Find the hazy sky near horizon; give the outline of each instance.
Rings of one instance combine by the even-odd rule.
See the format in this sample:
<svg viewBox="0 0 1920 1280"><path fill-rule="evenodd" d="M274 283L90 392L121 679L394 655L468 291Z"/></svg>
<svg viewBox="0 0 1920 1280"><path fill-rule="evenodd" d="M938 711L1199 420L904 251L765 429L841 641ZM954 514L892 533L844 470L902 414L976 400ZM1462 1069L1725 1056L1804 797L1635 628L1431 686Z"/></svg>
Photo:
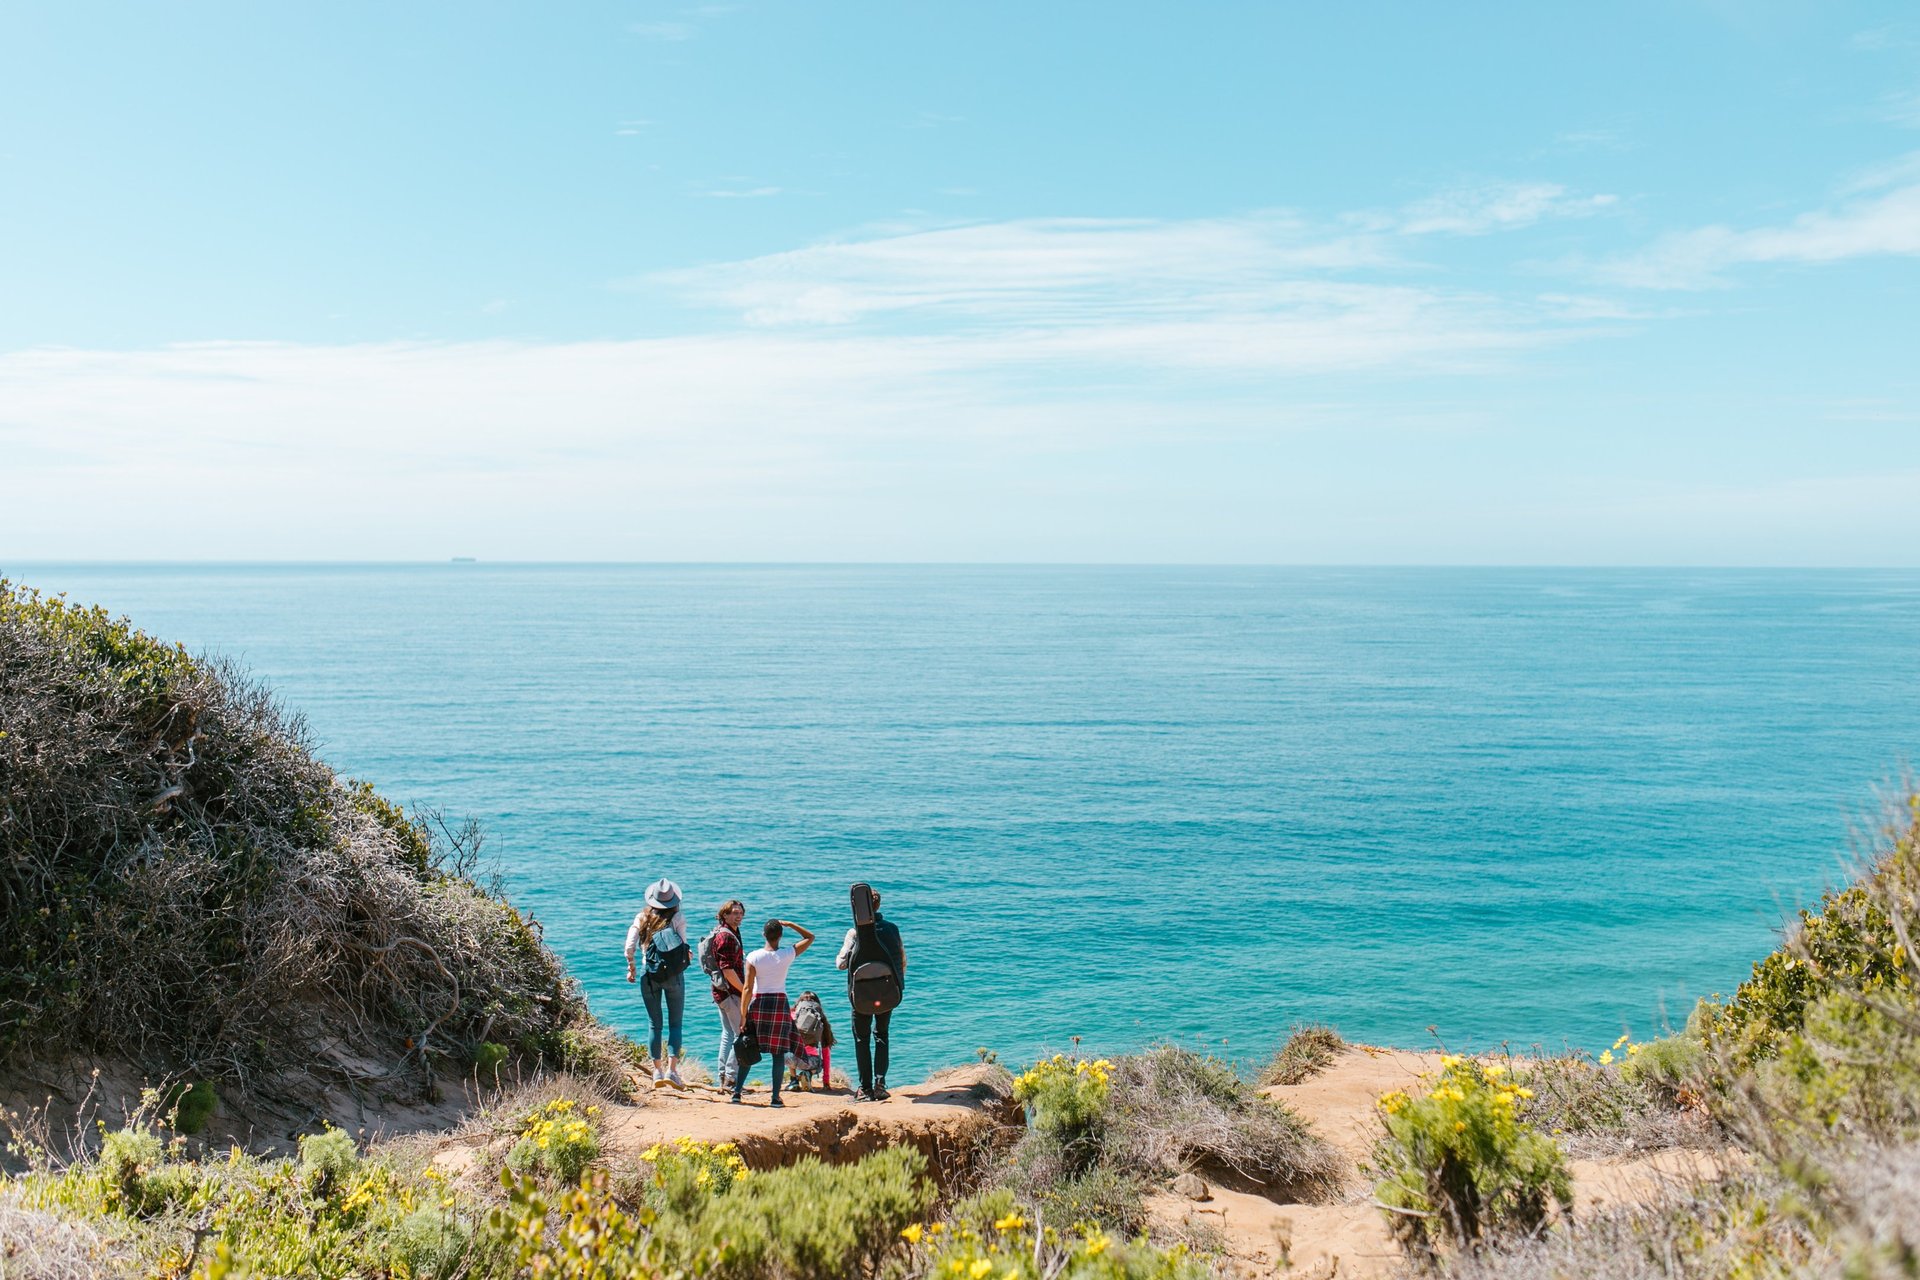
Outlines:
<svg viewBox="0 0 1920 1280"><path fill-rule="evenodd" d="M0 15L0 558L370 558L1907 564L1920 561L1920 18L1912 4L1705 0L1604 5L1008 4L66 4L27 0Z"/></svg>

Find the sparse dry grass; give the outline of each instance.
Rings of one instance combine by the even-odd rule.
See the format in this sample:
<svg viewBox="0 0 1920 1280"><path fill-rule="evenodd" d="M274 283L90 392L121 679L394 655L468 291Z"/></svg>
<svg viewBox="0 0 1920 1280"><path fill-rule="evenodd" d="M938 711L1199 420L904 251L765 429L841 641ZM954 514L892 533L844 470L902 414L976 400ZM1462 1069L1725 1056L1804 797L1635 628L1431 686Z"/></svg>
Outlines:
<svg viewBox="0 0 1920 1280"><path fill-rule="evenodd" d="M1295 1027L1285 1043L1261 1073L1258 1082L1262 1086L1289 1086L1303 1083L1329 1066L1348 1045L1333 1027L1317 1024Z"/></svg>
<svg viewBox="0 0 1920 1280"><path fill-rule="evenodd" d="M1259 1185L1280 1188L1311 1202L1335 1196L1348 1173L1344 1160L1288 1108L1255 1092L1228 1064L1168 1044L1116 1060L1107 1142L1124 1164L1167 1177L1192 1168L1228 1171Z"/></svg>

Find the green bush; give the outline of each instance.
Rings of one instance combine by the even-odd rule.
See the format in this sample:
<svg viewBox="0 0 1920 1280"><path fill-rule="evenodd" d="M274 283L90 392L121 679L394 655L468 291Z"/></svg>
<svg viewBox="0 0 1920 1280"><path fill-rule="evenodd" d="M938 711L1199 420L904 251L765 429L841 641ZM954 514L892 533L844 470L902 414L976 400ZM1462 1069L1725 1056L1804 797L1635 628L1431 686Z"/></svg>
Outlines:
<svg viewBox="0 0 1920 1280"><path fill-rule="evenodd" d="M218 1092L210 1081L202 1080L190 1084L182 1083L171 1088L164 1097L161 1109L171 1127L178 1133L188 1135L198 1134L204 1130L218 1104Z"/></svg>
<svg viewBox="0 0 1920 1280"><path fill-rule="evenodd" d="M1852 885L1823 894L1818 911L1803 911L1784 945L1755 964L1751 976L1724 1005L1710 1006L1701 1027L1735 1073L1779 1054L1787 1039L1801 1028L1809 1004L1831 990L1844 989L1864 998L1882 998L1911 1005L1916 999L1913 967L1895 933L1889 903L1913 900L1920 887L1920 794L1908 798L1905 830L1890 822L1888 845Z"/></svg>
<svg viewBox="0 0 1920 1280"><path fill-rule="evenodd" d="M105 1184L107 1206L132 1214L144 1215L149 1207L148 1180L162 1169L166 1156L165 1144L155 1131L141 1123L110 1133L103 1140L98 1165Z"/></svg>
<svg viewBox="0 0 1920 1280"><path fill-rule="evenodd" d="M474 1068L480 1080L498 1084L501 1070L510 1057L510 1050L506 1045L489 1041L482 1041L474 1053Z"/></svg>
<svg viewBox="0 0 1920 1280"><path fill-rule="evenodd" d="M597 1128L601 1108L594 1105L579 1106L571 1097L555 1099L521 1117L519 1137L507 1156L506 1167L519 1174L540 1174L564 1184L578 1183L589 1164L600 1155L601 1143Z"/></svg>
<svg viewBox="0 0 1920 1280"><path fill-rule="evenodd" d="M1126 1244L1095 1224L1068 1230L1036 1225L1009 1192L1003 1190L974 1198L957 1205L946 1224L911 1224L900 1233L914 1251L907 1265L908 1274L951 1280L1205 1280L1213 1270L1180 1246L1164 1251L1141 1240Z"/></svg>
<svg viewBox="0 0 1920 1280"><path fill-rule="evenodd" d="M353 1138L343 1130L330 1128L317 1135L303 1135L298 1140L299 1165L311 1180L318 1193L323 1196L343 1185L359 1167L360 1157Z"/></svg>
<svg viewBox="0 0 1920 1280"><path fill-rule="evenodd" d="M1290 1086L1302 1083L1326 1068L1348 1045L1334 1028L1316 1024L1294 1028L1281 1048L1261 1073L1259 1083L1263 1086Z"/></svg>
<svg viewBox="0 0 1920 1280"><path fill-rule="evenodd" d="M647 1166L647 1201L660 1211L685 1214L696 1212L710 1199L723 1194L752 1175L733 1143L711 1143L685 1137L652 1145L640 1154L639 1160Z"/></svg>
<svg viewBox="0 0 1920 1280"><path fill-rule="evenodd" d="M1031 1128L1069 1141L1089 1135L1100 1119L1110 1093L1112 1064L1109 1060L1077 1059L1057 1054L1036 1064L1015 1079L1013 1092L1015 1099L1029 1107Z"/></svg>
<svg viewBox="0 0 1920 1280"><path fill-rule="evenodd" d="M1628 1055L1620 1064L1620 1074L1628 1083L1642 1088L1659 1101L1670 1104L1701 1090L1708 1068L1706 1047L1700 1036L1690 1029L1633 1046L1638 1051Z"/></svg>
<svg viewBox="0 0 1920 1280"><path fill-rule="evenodd" d="M440 1208L422 1207L408 1214L395 1225L389 1236L390 1257L414 1280L452 1280L466 1262L472 1245L472 1231L462 1220Z"/></svg>
<svg viewBox="0 0 1920 1280"><path fill-rule="evenodd" d="M1502 1232L1537 1230L1554 1204L1571 1213L1571 1180L1559 1146L1518 1119L1518 1108L1532 1093L1527 1086L1512 1083L1504 1063L1481 1064L1448 1054L1431 1089L1417 1098L1396 1090L1379 1100L1386 1130L1374 1153L1380 1180L1375 1194L1397 1239L1417 1262L1432 1262L1443 1243L1471 1251Z"/></svg>
<svg viewBox="0 0 1920 1280"><path fill-rule="evenodd" d="M599 1173L581 1185L570 1187L551 1201L534 1181L502 1172L503 1183L508 1192L508 1203L489 1212L485 1229L501 1265L487 1276L538 1277L542 1280L654 1280L670 1273L663 1261L663 1235L649 1229L644 1217L627 1212L610 1194L605 1173ZM712 1257L704 1255L670 1271L676 1275L708 1273Z"/></svg>
<svg viewBox="0 0 1920 1280"><path fill-rule="evenodd" d="M405 1068L423 1094L449 1050L487 1035L503 1043L557 1043L586 1017L582 998L557 959L520 915L458 873L473 842L452 832L452 874L433 835L362 784L348 783L313 756L300 721L245 675L218 660L196 659L119 619L0 581L0 801L10 845L32 855L0 858L0 1053L111 1055L153 1072L228 1073L240 1083L269 1081L308 1062L341 1033L356 1053ZM183 1132L200 1104L190 1099Z"/></svg>
<svg viewBox="0 0 1920 1280"><path fill-rule="evenodd" d="M871 1272L900 1242L900 1231L923 1217L935 1201L937 1191L925 1175L926 1159L914 1148L894 1147L847 1166L827 1165L810 1156L788 1167L762 1172L735 1184L727 1194L711 1198L686 1217L664 1216L658 1226L676 1258L715 1257L708 1274L719 1280L835 1280Z"/></svg>

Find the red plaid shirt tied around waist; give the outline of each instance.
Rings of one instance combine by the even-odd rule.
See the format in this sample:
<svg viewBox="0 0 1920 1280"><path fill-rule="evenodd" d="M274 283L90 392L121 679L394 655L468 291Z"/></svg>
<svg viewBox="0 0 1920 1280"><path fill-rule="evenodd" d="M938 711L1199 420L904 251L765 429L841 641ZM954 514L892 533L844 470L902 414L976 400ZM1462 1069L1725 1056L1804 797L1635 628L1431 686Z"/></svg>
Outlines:
<svg viewBox="0 0 1920 1280"><path fill-rule="evenodd" d="M747 1012L747 1024L763 1053L794 1053L800 1044L792 1022L788 998L784 993L756 994Z"/></svg>

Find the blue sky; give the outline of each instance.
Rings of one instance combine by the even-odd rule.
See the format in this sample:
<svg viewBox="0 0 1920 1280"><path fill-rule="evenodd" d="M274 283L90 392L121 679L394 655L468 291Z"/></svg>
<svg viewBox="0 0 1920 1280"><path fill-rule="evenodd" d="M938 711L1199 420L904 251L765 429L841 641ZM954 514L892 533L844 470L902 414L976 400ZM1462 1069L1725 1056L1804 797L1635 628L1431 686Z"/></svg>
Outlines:
<svg viewBox="0 0 1920 1280"><path fill-rule="evenodd" d="M1536 563L1915 564L1920 519L1920 12L1905 4L1677 2L1603 5L507 5L10 4L0 22L0 558L814 559Z"/></svg>

